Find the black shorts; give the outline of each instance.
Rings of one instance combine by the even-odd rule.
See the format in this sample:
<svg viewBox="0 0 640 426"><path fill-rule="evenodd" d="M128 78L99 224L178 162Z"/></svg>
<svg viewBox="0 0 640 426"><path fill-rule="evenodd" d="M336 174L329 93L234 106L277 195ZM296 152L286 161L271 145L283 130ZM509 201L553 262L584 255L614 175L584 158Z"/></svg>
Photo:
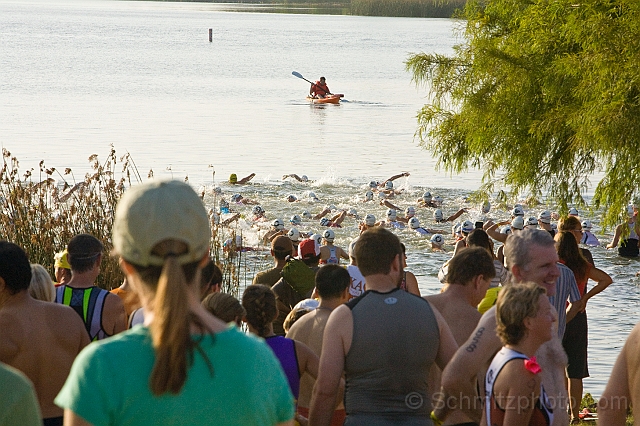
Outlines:
<svg viewBox="0 0 640 426"><path fill-rule="evenodd" d="M562 343L564 349L567 354L568 358L567 374L570 379L581 379L589 376L587 357L588 336L587 317L586 312L579 312L571 321L566 324L566 328Z"/></svg>

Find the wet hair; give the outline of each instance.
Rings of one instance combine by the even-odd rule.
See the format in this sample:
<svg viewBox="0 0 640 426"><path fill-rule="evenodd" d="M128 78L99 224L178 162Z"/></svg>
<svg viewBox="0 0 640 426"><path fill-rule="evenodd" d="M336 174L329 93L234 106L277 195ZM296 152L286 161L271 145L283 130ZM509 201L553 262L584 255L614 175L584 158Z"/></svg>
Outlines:
<svg viewBox="0 0 640 426"><path fill-rule="evenodd" d="M359 269L364 276L379 274L388 274L391 269L391 265L395 257L402 254L402 249L398 237L391 232L381 227L374 227L361 234L355 249L355 255Z"/></svg>
<svg viewBox="0 0 640 426"><path fill-rule="evenodd" d="M190 329L192 323L204 332L206 330L200 319L188 308L188 286L196 284L199 260L181 265L177 258L188 251L188 247L184 242L173 240L163 240L152 249L152 254L164 258L164 265L141 266L130 263L136 271L145 285L154 295L151 304L154 314L154 320L151 324L150 329L155 355L155 361L149 381L152 393L157 396L167 393L178 394L186 381L188 367L193 363L193 351L199 348L199 340L192 340ZM204 357L213 376L213 367L206 356Z"/></svg>
<svg viewBox="0 0 640 426"><path fill-rule="evenodd" d="M279 260L284 260L289 256L291 255L291 251L281 250L273 250L273 257Z"/></svg>
<svg viewBox="0 0 640 426"><path fill-rule="evenodd" d="M0 241L0 276L4 281L6 287L12 295L16 294L29 288L32 275L30 263L24 250L16 244L5 241Z"/></svg>
<svg viewBox="0 0 640 426"><path fill-rule="evenodd" d="M496 274L495 268L492 257L486 249L482 247L470 247L458 252L451 260L448 265L447 283L465 285L476 277L480 275L489 280L494 278Z"/></svg>
<svg viewBox="0 0 640 426"><path fill-rule="evenodd" d="M531 256L535 251L532 246L548 247L554 245L554 241L548 231L539 229L524 229L524 230L510 234L507 238L505 245L504 252L505 259L508 269L511 270L514 265L525 267L531 260Z"/></svg>
<svg viewBox="0 0 640 426"><path fill-rule="evenodd" d="M570 268L579 282L585 279L589 268L589 263L583 255L578 245L574 235L569 231L561 231L555 236L556 244L556 248L559 258L566 266Z"/></svg>
<svg viewBox="0 0 640 426"><path fill-rule="evenodd" d="M308 308L304 308L296 308L289 312L283 323L283 328L286 334L293 324L302 317L308 313L313 311L315 309Z"/></svg>
<svg viewBox="0 0 640 426"><path fill-rule="evenodd" d="M202 268L201 277L201 290L207 290L213 286L222 283L222 272L220 268L216 265L212 259L209 259L206 265Z"/></svg>
<svg viewBox="0 0 640 426"><path fill-rule="evenodd" d="M315 279L315 287L318 294L321 298L326 299L338 298L350 284L351 280L349 273L346 269L340 266L330 264L322 267L316 272Z"/></svg>
<svg viewBox="0 0 640 426"><path fill-rule="evenodd" d="M95 237L89 234L78 234L69 241L67 248L68 253L67 258L73 272L82 273L92 269L104 249L103 244Z"/></svg>
<svg viewBox="0 0 640 426"><path fill-rule="evenodd" d="M209 312L226 323L233 322L239 326L238 318L241 321L246 314L245 310L237 299L233 296L229 294L220 292L220 293L209 294L202 302L202 306Z"/></svg>
<svg viewBox="0 0 640 426"><path fill-rule="evenodd" d="M35 299L49 302L53 302L55 299L55 288L51 277L45 268L39 264L31 264L31 270L32 276L28 290L30 295Z"/></svg>
<svg viewBox="0 0 640 426"><path fill-rule="evenodd" d="M475 229L470 233L469 233L466 239L467 245L470 247L480 247L484 248L493 255L493 248L491 240L485 230L479 229Z"/></svg>
<svg viewBox="0 0 640 426"><path fill-rule="evenodd" d="M560 221L558 224L558 231L571 231L581 229L582 227L580 220L577 217L573 216L568 216Z"/></svg>
<svg viewBox="0 0 640 426"><path fill-rule="evenodd" d="M546 290L542 287L532 282L526 283L517 283L506 286L502 288L498 295L496 309L496 315L497 327L496 332L504 345L510 344L511 345L518 344L525 336L526 331L524 323L525 319L535 317L538 312L538 303L541 296L546 294Z"/></svg>
<svg viewBox="0 0 640 426"><path fill-rule="evenodd" d="M259 336L264 337L268 331L269 325L274 321L277 316L276 297L271 288L265 285L258 284L248 286L245 291L242 298L242 305L246 311L246 320L257 332Z"/></svg>

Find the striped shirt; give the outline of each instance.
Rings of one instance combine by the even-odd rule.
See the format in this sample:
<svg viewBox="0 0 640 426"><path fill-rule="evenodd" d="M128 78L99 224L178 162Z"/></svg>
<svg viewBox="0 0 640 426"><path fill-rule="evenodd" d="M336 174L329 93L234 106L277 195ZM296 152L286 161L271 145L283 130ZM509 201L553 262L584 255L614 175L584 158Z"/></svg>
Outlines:
<svg viewBox="0 0 640 426"><path fill-rule="evenodd" d="M574 274L568 267L559 263L557 264L560 274L556 282L556 294L549 298L550 302L555 308L558 314L558 336L562 341L566 326L566 304L567 300L572 303L581 299L580 294Z"/></svg>

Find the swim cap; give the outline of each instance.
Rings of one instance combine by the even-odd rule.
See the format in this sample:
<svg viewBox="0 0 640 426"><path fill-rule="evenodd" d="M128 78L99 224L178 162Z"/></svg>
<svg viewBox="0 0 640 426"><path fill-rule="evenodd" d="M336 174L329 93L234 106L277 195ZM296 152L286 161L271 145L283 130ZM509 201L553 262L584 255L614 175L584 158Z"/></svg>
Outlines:
<svg viewBox="0 0 640 426"><path fill-rule="evenodd" d="M577 216L579 215L578 210L574 207L572 207L569 211L569 216Z"/></svg>
<svg viewBox="0 0 640 426"><path fill-rule="evenodd" d="M483 214L488 214L491 208L491 204L489 201L485 201L482 206L481 210Z"/></svg>
<svg viewBox="0 0 640 426"><path fill-rule="evenodd" d="M522 230L524 229L524 218L521 216L517 216L512 220L511 224L511 228L513 229Z"/></svg>
<svg viewBox="0 0 640 426"><path fill-rule="evenodd" d="M328 218L324 217L320 220L320 225L323 226L329 226L330 224L330 220Z"/></svg>
<svg viewBox="0 0 640 426"><path fill-rule="evenodd" d="M66 249L63 251L55 254L54 257L54 266L58 268L71 269L71 267L69 263L68 262L67 255L68 253Z"/></svg>
<svg viewBox="0 0 640 426"><path fill-rule="evenodd" d="M334 241L335 237L335 233L333 230L329 229L328 229L324 231L323 235L324 239L328 241L330 243Z"/></svg>
<svg viewBox="0 0 640 426"><path fill-rule="evenodd" d="M529 217L526 222L526 227L529 228L537 228L538 224L537 218L533 217Z"/></svg>
<svg viewBox="0 0 640 426"><path fill-rule="evenodd" d="M386 214L387 218L388 218L393 221L394 220L396 219L397 215L397 213L395 209L391 209L391 208L387 210Z"/></svg>
<svg viewBox="0 0 640 426"><path fill-rule="evenodd" d="M308 182L309 179L308 179L307 175L303 175L302 174L301 179L304 182Z"/></svg>
<svg viewBox="0 0 640 426"><path fill-rule="evenodd" d="M254 215L260 215L266 212L264 210L261 206L257 205L253 207L252 211Z"/></svg>
<svg viewBox="0 0 640 426"><path fill-rule="evenodd" d="M467 233L467 234L473 231L474 229L474 224L470 221L466 220L468 221L464 221L461 227L461 232L463 233Z"/></svg>
<svg viewBox="0 0 640 426"><path fill-rule="evenodd" d="M438 222L443 220L444 219L442 210L440 209L436 209L434 212L434 219Z"/></svg>
<svg viewBox="0 0 640 426"><path fill-rule="evenodd" d="M294 228L291 228L287 234L287 235L291 241L296 242L298 242L300 238L300 233L297 228L293 227Z"/></svg>
<svg viewBox="0 0 640 426"><path fill-rule="evenodd" d="M416 207L410 206L405 209L405 215L410 218L414 216L416 211L415 208Z"/></svg>
<svg viewBox="0 0 640 426"><path fill-rule="evenodd" d="M520 216L522 217L524 216L524 212L523 208L519 205L516 205L513 209L511 213L512 216L516 216L516 217Z"/></svg>
<svg viewBox="0 0 640 426"><path fill-rule="evenodd" d="M293 215L290 220L290 223L294 225L298 225L301 224L302 221L300 216L296 214L297 215Z"/></svg>
<svg viewBox="0 0 640 426"><path fill-rule="evenodd" d="M420 227L420 223L418 219L414 216L415 217L411 217L409 221L409 224L412 229L416 229Z"/></svg>
<svg viewBox="0 0 640 426"><path fill-rule="evenodd" d="M365 217L365 224L368 226L374 226L376 222L376 219L374 215L372 214L367 214Z"/></svg>
<svg viewBox="0 0 640 426"><path fill-rule="evenodd" d="M368 190L365 195L365 197L366 201L370 201L374 199L373 192L370 190Z"/></svg>
<svg viewBox="0 0 640 426"><path fill-rule="evenodd" d="M232 173L229 178L229 182L232 183L237 183L237 175L234 173Z"/></svg>
<svg viewBox="0 0 640 426"><path fill-rule="evenodd" d="M444 243L444 237L440 234L435 234L431 237L430 242L439 247L441 247Z"/></svg>
<svg viewBox="0 0 640 426"><path fill-rule="evenodd" d="M278 218L279 219L275 219L272 223L272 227L277 230L284 230L284 224L283 220Z"/></svg>
<svg viewBox="0 0 640 426"><path fill-rule="evenodd" d="M394 186L392 181L387 181L389 182L386 182L385 187L388 191L389 190L393 189Z"/></svg>
<svg viewBox="0 0 640 426"><path fill-rule="evenodd" d="M432 198L432 196L430 192L428 191L424 193L422 197L423 200L428 203L431 202Z"/></svg>
<svg viewBox="0 0 640 426"><path fill-rule="evenodd" d="M238 202L243 198L241 194L237 194L237 193L231 196L231 202Z"/></svg>
<svg viewBox="0 0 640 426"><path fill-rule="evenodd" d="M542 211L544 212L539 213L538 218L541 222L546 224L550 224L551 218L551 214L549 210Z"/></svg>
<svg viewBox="0 0 640 426"><path fill-rule="evenodd" d="M287 201L289 202L293 202L297 201L297 197L295 195L289 194L287 197Z"/></svg>
<svg viewBox="0 0 640 426"><path fill-rule="evenodd" d="M302 213L302 215L305 219L309 219L313 217L312 216L310 212L306 210L305 209Z"/></svg>
<svg viewBox="0 0 640 426"><path fill-rule="evenodd" d="M583 229L583 230L590 231L592 228L592 224L589 220L585 220L583 221L582 221L581 225Z"/></svg>

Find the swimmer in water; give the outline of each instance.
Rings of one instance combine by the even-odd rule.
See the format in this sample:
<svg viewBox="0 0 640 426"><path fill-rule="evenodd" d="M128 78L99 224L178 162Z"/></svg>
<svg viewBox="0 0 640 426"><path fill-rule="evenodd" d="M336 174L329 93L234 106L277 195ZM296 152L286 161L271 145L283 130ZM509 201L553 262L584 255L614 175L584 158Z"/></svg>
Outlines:
<svg viewBox="0 0 640 426"><path fill-rule="evenodd" d="M305 183L309 182L309 178L305 175L298 176L297 174L285 174L287 175L283 175L282 180L285 180L290 177L293 178L299 182L303 182Z"/></svg>
<svg viewBox="0 0 640 426"><path fill-rule="evenodd" d="M238 181L237 174L233 173L230 175L229 182L231 184L238 185L245 184L252 180L255 176L255 173L251 173L251 174L239 180Z"/></svg>

